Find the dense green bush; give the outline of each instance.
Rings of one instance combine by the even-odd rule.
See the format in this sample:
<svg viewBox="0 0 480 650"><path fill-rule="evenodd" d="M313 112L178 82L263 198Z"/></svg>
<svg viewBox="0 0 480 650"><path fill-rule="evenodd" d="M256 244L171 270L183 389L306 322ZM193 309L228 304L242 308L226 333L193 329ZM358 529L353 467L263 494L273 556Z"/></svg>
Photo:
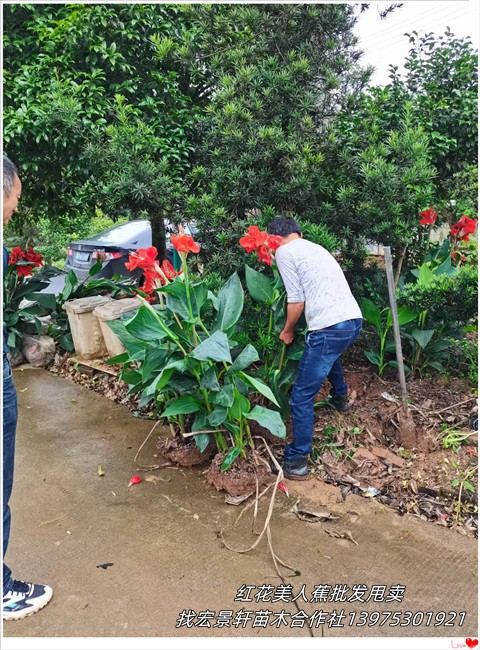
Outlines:
<svg viewBox="0 0 480 650"><path fill-rule="evenodd" d="M468 265L459 268L456 274L452 276L444 275L435 276L428 284L408 284L397 292L398 303L407 306L419 312L428 310L428 325L435 326L443 324L455 326L468 324L478 319L478 287L477 270L474 266Z"/></svg>
<svg viewBox="0 0 480 650"><path fill-rule="evenodd" d="M463 339L456 342L452 350L452 354L450 362L450 370L453 374L466 377L476 389L478 386L478 340L467 339Z"/></svg>

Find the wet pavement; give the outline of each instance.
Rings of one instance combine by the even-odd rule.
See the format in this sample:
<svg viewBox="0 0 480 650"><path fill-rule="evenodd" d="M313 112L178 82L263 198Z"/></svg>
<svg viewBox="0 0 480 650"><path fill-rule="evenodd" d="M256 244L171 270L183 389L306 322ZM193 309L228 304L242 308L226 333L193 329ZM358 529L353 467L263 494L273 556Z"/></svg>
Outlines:
<svg viewBox="0 0 480 650"><path fill-rule="evenodd" d="M313 636L398 636L473 637L477 635L477 541L410 516L401 517L383 504L351 495L339 502L339 490L315 480L289 484L291 497L278 493L271 527L275 553L301 575L285 570L287 589L276 574L265 538L254 551L244 554L233 553L220 543L219 531L234 523L242 508L224 504L224 497L206 483L203 469L137 470L162 460L154 458L157 431L150 437L136 464L132 460L152 427L152 422L135 418L126 408L47 371L25 368L14 371L20 408L12 507L13 523L7 560L17 579L44 581L54 588L54 598L46 608L28 619L4 624L4 635L25 637L178 636L310 636L299 609L314 617ZM254 542L250 509L235 528L225 531L225 538L230 546L246 548ZM300 507L334 512L340 519L323 523L303 523L289 510L298 498ZM324 530L349 531L358 545L329 535ZM241 585L252 586L249 600L234 600ZM195 612L179 628L176 623L182 610ZM133 474L140 474L144 480L138 486L126 487ZM263 504L257 526L260 531L266 508ZM98 464L106 475L98 476Z"/></svg>

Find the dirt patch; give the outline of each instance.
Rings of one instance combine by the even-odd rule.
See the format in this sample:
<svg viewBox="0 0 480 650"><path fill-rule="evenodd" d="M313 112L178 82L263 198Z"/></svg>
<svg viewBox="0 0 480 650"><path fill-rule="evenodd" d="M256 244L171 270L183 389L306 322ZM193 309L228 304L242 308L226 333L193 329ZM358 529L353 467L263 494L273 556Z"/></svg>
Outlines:
<svg viewBox="0 0 480 650"><path fill-rule="evenodd" d="M412 380L407 383L411 421L407 427L413 433L408 450L401 432L401 409L399 397L399 386L395 376L378 377L367 367L360 372L356 368L345 373L349 388L350 412L342 414L320 405L316 408L314 449L312 456L318 476L323 480L341 488L342 499L350 493L376 498L398 510L441 525L454 527L464 534L477 534L477 517L476 506L478 487L478 435L469 426L478 409L475 396L466 381L458 378L436 377ZM330 387L325 385L316 400L324 400ZM372 453L360 455L360 449Z"/></svg>
<svg viewBox="0 0 480 650"><path fill-rule="evenodd" d="M244 459L238 458L234 461L230 468L224 472L221 471L221 465L227 452L223 452L216 455L207 473L207 482L215 487L218 491L223 490L232 496L239 496L256 492L257 482L259 488L269 482L274 476L263 463L255 464L251 458Z"/></svg>
<svg viewBox="0 0 480 650"><path fill-rule="evenodd" d="M157 444L157 448L162 456L182 467L190 467L201 464L208 461L212 456L215 449L215 444L211 441L204 451L200 452L193 438L187 438L185 439L179 436L165 438Z"/></svg>

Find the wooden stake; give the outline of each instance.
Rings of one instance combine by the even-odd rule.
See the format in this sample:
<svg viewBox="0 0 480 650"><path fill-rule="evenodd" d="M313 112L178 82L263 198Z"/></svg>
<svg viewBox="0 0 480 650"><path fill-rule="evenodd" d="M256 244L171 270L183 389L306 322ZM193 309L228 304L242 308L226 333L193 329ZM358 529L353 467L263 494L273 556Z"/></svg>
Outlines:
<svg viewBox="0 0 480 650"><path fill-rule="evenodd" d="M387 279L390 305L392 316L396 355L401 392L401 397L403 406L405 413L407 410L407 394L405 374L399 324L395 291L395 285L393 271L393 267L390 246L385 246L384 251L385 263Z"/></svg>

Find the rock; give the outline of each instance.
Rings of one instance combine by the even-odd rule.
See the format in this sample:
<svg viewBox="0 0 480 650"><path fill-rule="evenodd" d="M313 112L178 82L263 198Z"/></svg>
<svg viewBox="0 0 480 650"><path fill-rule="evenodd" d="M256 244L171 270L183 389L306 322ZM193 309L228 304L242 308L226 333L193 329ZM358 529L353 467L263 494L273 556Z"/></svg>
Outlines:
<svg viewBox="0 0 480 650"><path fill-rule="evenodd" d="M404 459L398 456L388 449L383 447L373 447L372 451L375 457L382 459L389 463L398 467L403 467L405 463Z"/></svg>
<svg viewBox="0 0 480 650"><path fill-rule="evenodd" d="M54 361L55 353L55 344L54 339L48 336L34 336L28 335L23 339L22 346L22 351L28 363L36 367L45 367L49 365Z"/></svg>
<svg viewBox="0 0 480 650"><path fill-rule="evenodd" d="M369 450L365 448L360 448L355 451L355 452L352 458L356 461L360 462L364 460L368 460L372 461L377 462L378 458L376 455L375 455Z"/></svg>
<svg viewBox="0 0 480 650"><path fill-rule="evenodd" d="M11 355L10 360L11 365L12 367L16 367L24 363L25 359L23 353L19 350L15 355Z"/></svg>

